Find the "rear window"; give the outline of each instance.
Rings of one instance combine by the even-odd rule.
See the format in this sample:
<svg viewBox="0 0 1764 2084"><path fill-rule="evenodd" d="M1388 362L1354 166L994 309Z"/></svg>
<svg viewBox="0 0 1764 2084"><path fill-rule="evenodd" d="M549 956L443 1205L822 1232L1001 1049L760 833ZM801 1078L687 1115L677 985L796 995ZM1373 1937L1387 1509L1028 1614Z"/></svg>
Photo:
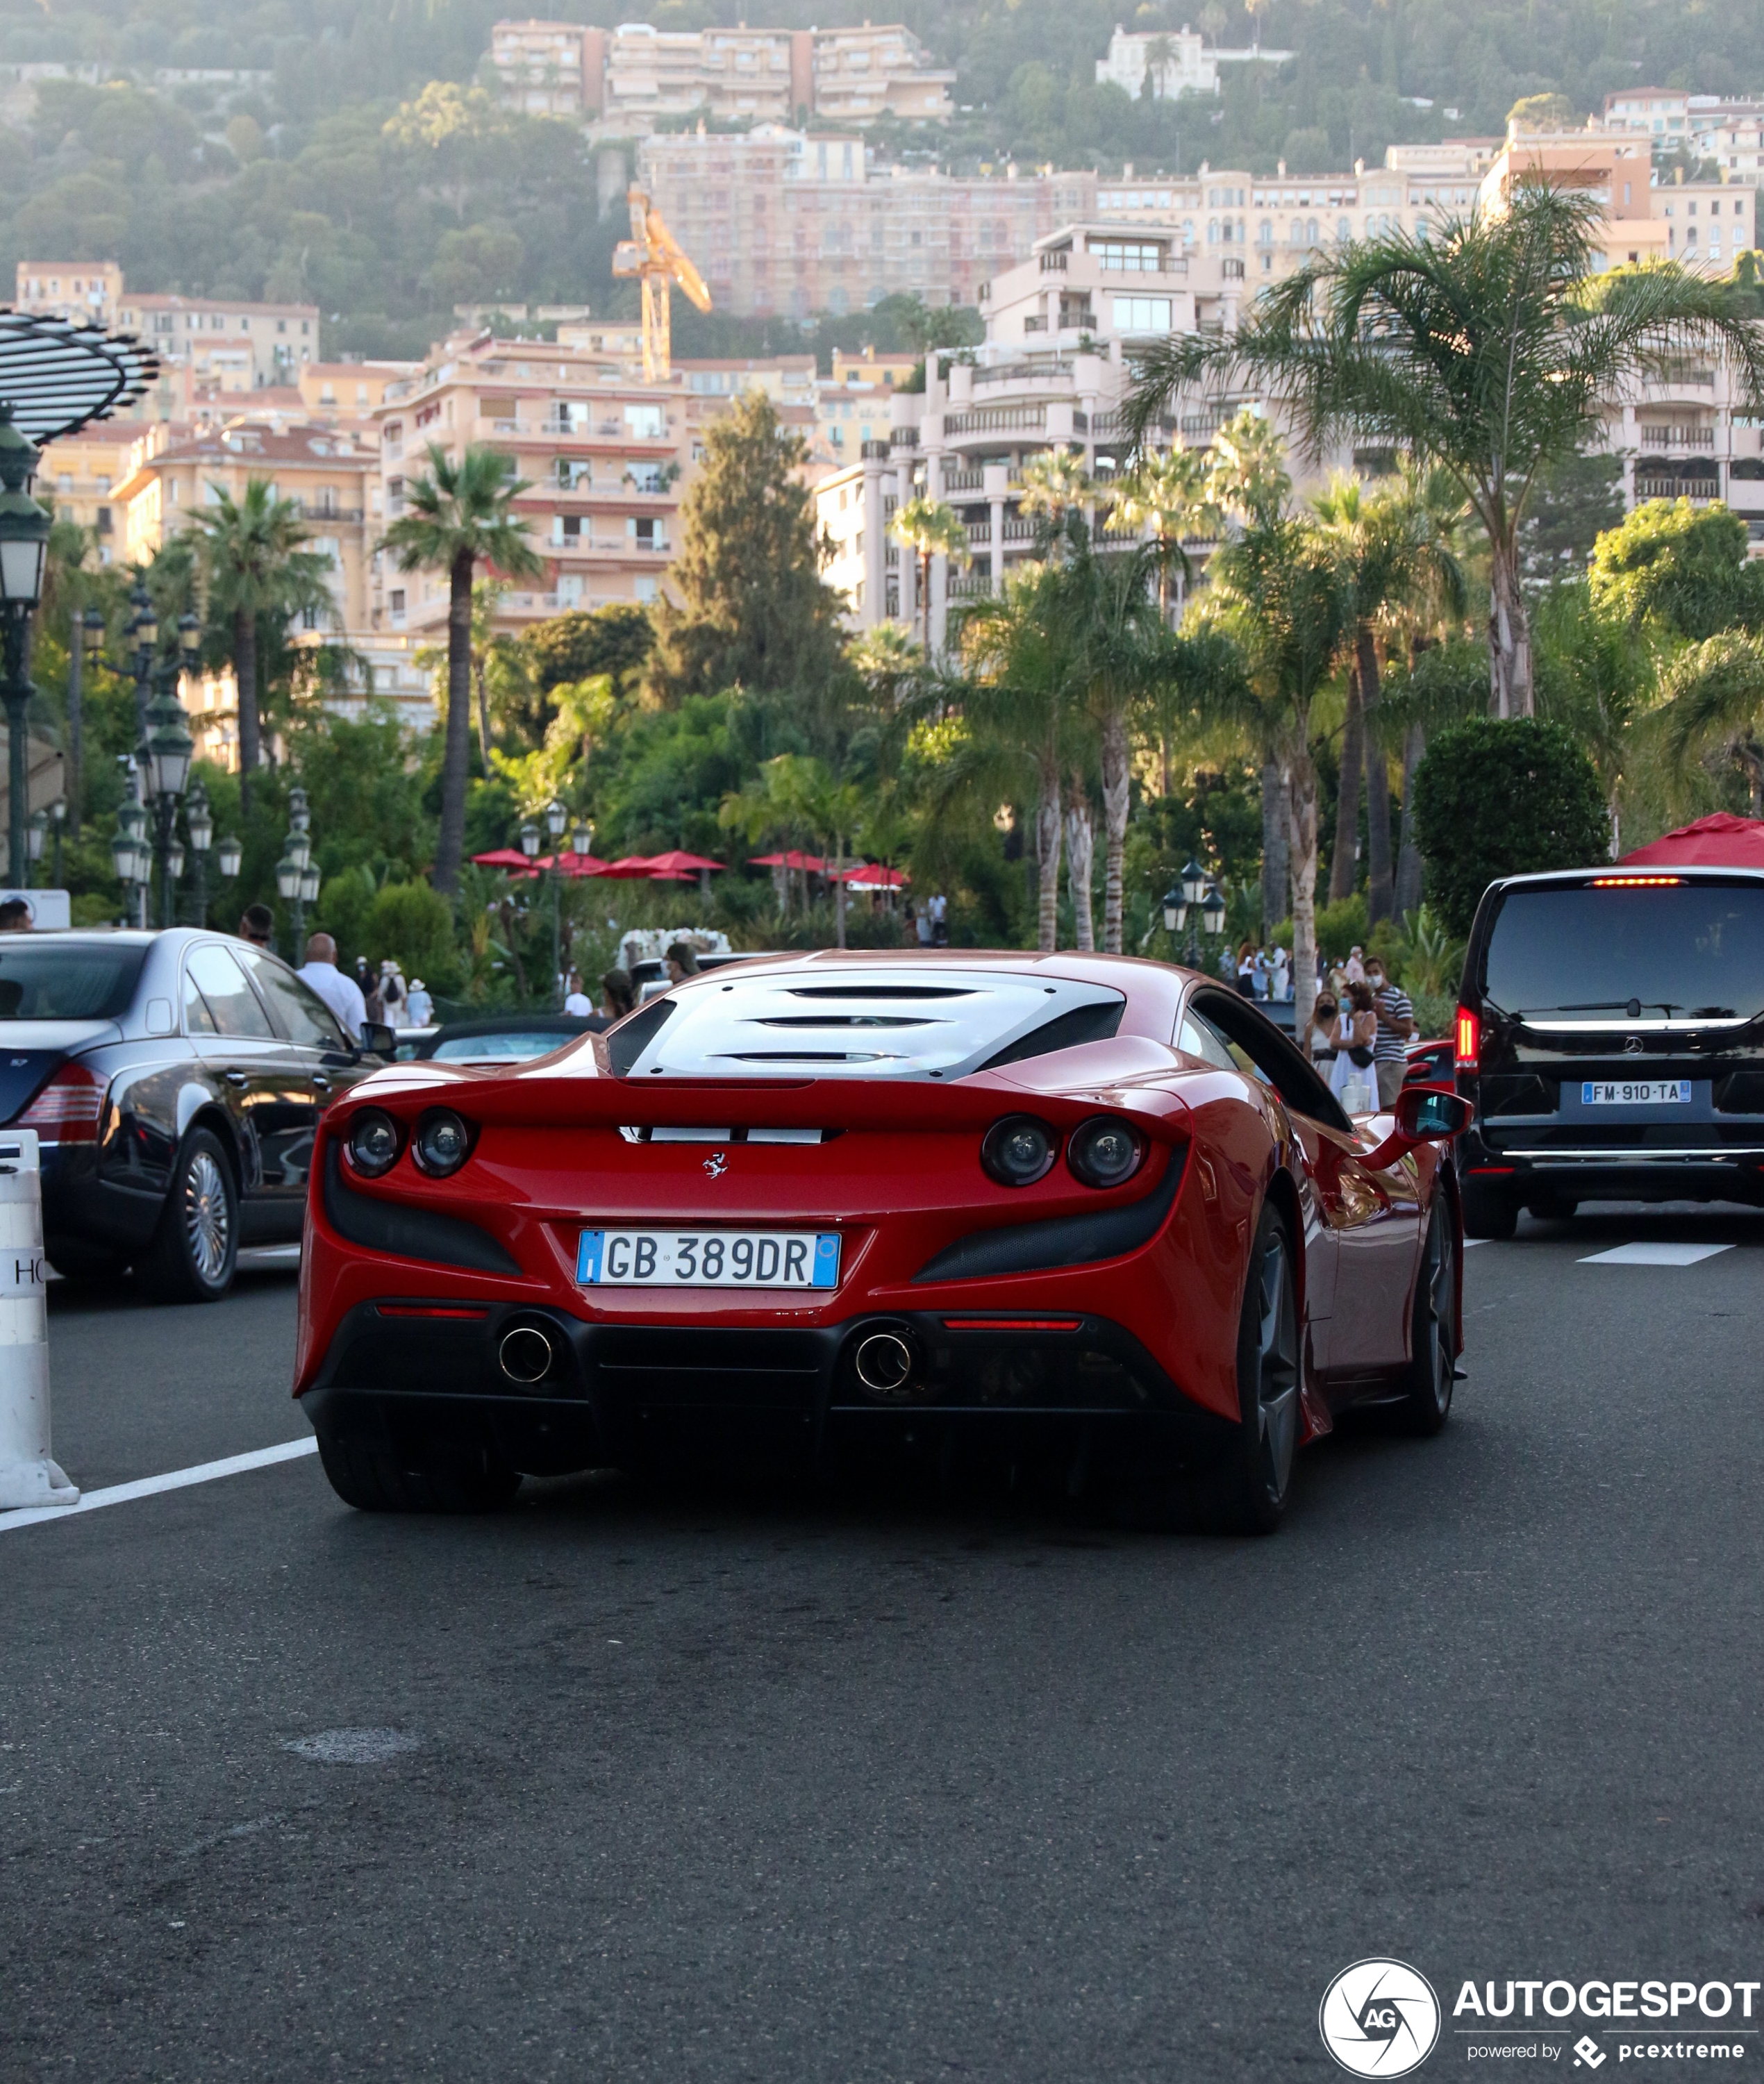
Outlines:
<svg viewBox="0 0 1764 2084"><path fill-rule="evenodd" d="M7 935L0 942L0 1020L30 1021L117 1019L125 1012L131 1002L146 950L141 945L93 946L32 941L28 935Z"/></svg>
<svg viewBox="0 0 1764 2084"><path fill-rule="evenodd" d="M1485 995L1503 1013L1586 1020L1740 1019L1764 1012L1764 885L1689 881L1677 885L1518 888L1507 892L1495 919L1485 964Z"/></svg>
<svg viewBox="0 0 1764 2084"><path fill-rule="evenodd" d="M1125 1007L1124 994L1108 988L1032 973L960 970L940 964L920 970L900 964L872 974L857 968L798 968L765 975L733 971L726 981L693 980L614 1030L608 1048L621 1075L953 1077L1113 1033ZM642 1028L654 1011L656 1026Z"/></svg>

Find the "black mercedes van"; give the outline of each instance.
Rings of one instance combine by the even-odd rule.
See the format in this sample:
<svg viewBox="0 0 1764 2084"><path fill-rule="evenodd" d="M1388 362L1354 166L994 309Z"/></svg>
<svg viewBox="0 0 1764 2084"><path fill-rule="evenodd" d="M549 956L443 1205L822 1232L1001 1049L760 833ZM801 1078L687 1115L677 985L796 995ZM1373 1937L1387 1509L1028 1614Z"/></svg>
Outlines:
<svg viewBox="0 0 1764 2084"><path fill-rule="evenodd" d="M1643 870L1611 867L1505 878L1484 892L1468 943L1455 1038L1456 1082L1474 1108L1473 1124L1457 1146L1465 1231L1473 1237L1511 1237L1519 1210L1558 1218L1588 1199L1732 1201L1764 1205L1764 872L1699 867Z"/></svg>

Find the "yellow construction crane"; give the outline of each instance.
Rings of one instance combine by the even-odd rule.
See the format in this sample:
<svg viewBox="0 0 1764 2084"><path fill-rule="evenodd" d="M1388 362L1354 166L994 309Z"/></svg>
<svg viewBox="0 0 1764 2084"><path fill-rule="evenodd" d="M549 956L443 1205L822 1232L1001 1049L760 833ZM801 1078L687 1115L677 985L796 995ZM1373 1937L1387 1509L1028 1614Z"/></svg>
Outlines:
<svg viewBox="0 0 1764 2084"><path fill-rule="evenodd" d="M633 238L617 245L612 265L615 275L638 277L641 280L644 376L647 382L666 382L671 371L671 285L676 283L700 311L710 311L712 297L696 268L679 246L645 191L634 184L627 192Z"/></svg>

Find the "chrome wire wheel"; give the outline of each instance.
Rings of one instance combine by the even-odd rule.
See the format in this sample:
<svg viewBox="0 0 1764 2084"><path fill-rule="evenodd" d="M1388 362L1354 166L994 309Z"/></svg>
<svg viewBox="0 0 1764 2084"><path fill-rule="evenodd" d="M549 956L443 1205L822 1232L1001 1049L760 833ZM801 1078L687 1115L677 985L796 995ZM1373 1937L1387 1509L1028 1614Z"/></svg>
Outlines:
<svg viewBox="0 0 1764 2084"><path fill-rule="evenodd" d="M1273 1230L1267 1237L1257 1270L1258 1315L1256 1362L1256 1419L1258 1437L1258 1469L1269 1504L1277 1509L1285 1502L1300 1431L1300 1361L1295 1295L1287 1242L1279 1230Z"/></svg>
<svg viewBox="0 0 1764 2084"><path fill-rule="evenodd" d="M199 1147L190 1154L184 1169L180 1215L185 1243L192 1269L204 1286L215 1286L226 1277L231 1243L231 1215L228 1186L218 1160L210 1150Z"/></svg>

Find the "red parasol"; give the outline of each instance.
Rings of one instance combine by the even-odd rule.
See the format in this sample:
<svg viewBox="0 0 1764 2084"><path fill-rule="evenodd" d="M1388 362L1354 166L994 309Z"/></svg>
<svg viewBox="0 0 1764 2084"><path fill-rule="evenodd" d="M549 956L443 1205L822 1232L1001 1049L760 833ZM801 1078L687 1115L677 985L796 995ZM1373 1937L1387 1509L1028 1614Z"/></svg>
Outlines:
<svg viewBox="0 0 1764 2084"><path fill-rule="evenodd" d="M1764 821L1719 811L1694 821L1622 857L1621 866L1691 865L1755 868L1764 865Z"/></svg>
<svg viewBox="0 0 1764 2084"><path fill-rule="evenodd" d="M525 874L533 872L534 866L519 849L512 848L502 848L473 855L471 858L476 865Z"/></svg>
<svg viewBox="0 0 1764 2084"><path fill-rule="evenodd" d="M535 866L544 868L554 868L558 873L566 877L585 878L598 876L608 872L608 864L589 854L579 854L566 849L555 856L540 857Z"/></svg>
<svg viewBox="0 0 1764 2084"><path fill-rule="evenodd" d="M823 858L794 850L774 854L763 857L749 858L749 865L804 870L818 875L825 873L827 865Z"/></svg>
<svg viewBox="0 0 1764 2084"><path fill-rule="evenodd" d="M722 872L726 864L676 849L664 852L650 859L650 873L657 878L708 871Z"/></svg>
<svg viewBox="0 0 1764 2084"><path fill-rule="evenodd" d="M844 870L842 878L848 889L863 892L896 891L906 887L910 880L906 872L886 866L859 864Z"/></svg>

